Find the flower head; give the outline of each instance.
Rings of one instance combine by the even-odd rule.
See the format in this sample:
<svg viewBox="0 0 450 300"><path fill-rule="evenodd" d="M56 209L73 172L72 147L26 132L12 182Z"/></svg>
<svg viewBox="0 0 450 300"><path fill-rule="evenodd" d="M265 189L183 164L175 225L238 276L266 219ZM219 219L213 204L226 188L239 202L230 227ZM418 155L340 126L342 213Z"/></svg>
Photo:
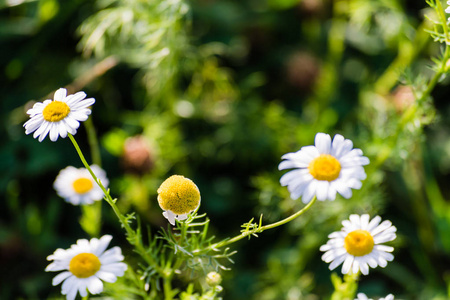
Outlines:
<svg viewBox="0 0 450 300"><path fill-rule="evenodd" d="M389 220L383 221L380 225L381 219L378 215L369 222L369 215L350 215L349 220L342 221L343 228L338 232L334 232L329 235L329 241L320 247L321 251L325 252L322 257L325 262L330 263L329 269L333 270L343 262L342 271L343 274L353 273L355 274L359 271L366 276L369 272L369 267L374 268L378 266L385 267L388 261L392 261L394 257L391 253L395 248L381 244L396 239L396 228Z"/></svg>
<svg viewBox="0 0 450 300"><path fill-rule="evenodd" d="M327 134L321 133L317 133L315 137L315 146L306 146L294 153L288 153L282 156L283 161L278 166L279 170L290 169L295 169L288 172L281 177L280 182L282 186L287 186L293 200L297 200L301 195L303 203L308 203L316 195L318 200L335 200L337 192L347 199L351 197L352 193L351 189L359 189L362 185L361 180L366 179L366 174L362 166L369 164L369 159L363 156L361 149L353 149L353 142L338 134L333 139Z"/></svg>
<svg viewBox="0 0 450 300"><path fill-rule="evenodd" d="M87 296L87 289L92 294L100 294L103 290L103 285L102 280L111 283L116 281L118 277L123 276L127 266L125 263L121 262L124 258L119 247L114 247L105 251L113 237L109 235L105 235L99 239L94 238L89 241L85 239L81 239L67 250L62 249L58 249L51 255L46 259L53 262L46 267L45 271L64 271L54 277L52 283L55 286L62 282L61 293L67 296L67 300L74 300L78 292L83 297Z"/></svg>
<svg viewBox="0 0 450 300"><path fill-rule="evenodd" d="M184 220L187 218L187 214L197 209L200 204L200 191L193 181L180 175L173 175L164 181L157 190L158 194L158 201L160 206L164 211L163 216L169 220L170 224L175 225L175 219L180 220Z"/></svg>
<svg viewBox="0 0 450 300"><path fill-rule="evenodd" d="M67 96L67 89L61 88L54 93L54 100L45 100L43 103L39 102L26 112L31 117L24 125L27 135L34 132L33 137L35 138L39 137L40 142L49 134L51 141L56 141L60 135L64 139L68 133L75 135L80 124L79 121L85 121L91 113L91 111L88 107L95 103L95 99L91 98L85 99L86 95L84 92L78 92L75 94Z"/></svg>
<svg viewBox="0 0 450 300"><path fill-rule="evenodd" d="M219 285L222 281L222 278L220 274L214 271L210 272L209 272L206 277L206 283L210 286L215 286Z"/></svg>
<svg viewBox="0 0 450 300"><path fill-rule="evenodd" d="M354 300L372 300L372 299L367 297L364 293L358 293L357 296L358 297ZM379 298L379 300L394 300L394 296L391 294L387 295L387 296L383 298Z"/></svg>
<svg viewBox="0 0 450 300"><path fill-rule="evenodd" d="M68 167L60 171L53 185L58 195L74 205L78 205L91 204L95 201L101 200L104 196L102 189L96 183L87 169L83 168L78 169L69 165ZM89 166L96 176L106 188L108 185L109 181L106 176L106 172L96 165Z"/></svg>

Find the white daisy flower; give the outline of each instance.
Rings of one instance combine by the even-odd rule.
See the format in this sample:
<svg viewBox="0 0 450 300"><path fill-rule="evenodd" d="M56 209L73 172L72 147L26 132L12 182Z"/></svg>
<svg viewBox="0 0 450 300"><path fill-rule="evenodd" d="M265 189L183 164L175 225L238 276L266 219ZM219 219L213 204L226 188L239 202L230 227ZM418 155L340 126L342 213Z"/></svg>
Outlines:
<svg viewBox="0 0 450 300"><path fill-rule="evenodd" d="M354 300L374 300L370 298L369 298L363 293L358 293L357 296L358 297ZM383 298L379 298L379 300L394 300L394 296L391 294L387 295L387 296Z"/></svg>
<svg viewBox="0 0 450 300"><path fill-rule="evenodd" d="M396 228L389 220L383 221L380 225L381 219L378 215L369 222L369 214L360 215L353 214L346 220L342 222L343 227L340 231L331 233L328 237L330 238L326 244L320 247L320 251L326 252L322 255L322 260L330 264L328 269L332 270L343 263L342 270L343 274L351 273L356 274L359 270L364 275L369 274L369 267L374 268L378 266L386 267L388 261L392 261L394 257L391 253L395 248L381 244L396 239Z"/></svg>
<svg viewBox="0 0 450 300"><path fill-rule="evenodd" d="M77 168L69 166L60 171L53 184L54 188L59 196L65 199L65 201L73 204L74 205L80 205L91 204L95 201L101 200L104 196L102 189L100 188L86 168ZM106 172L96 165L89 166L95 175L101 182L106 189L110 181L106 178Z"/></svg>
<svg viewBox="0 0 450 300"><path fill-rule="evenodd" d="M124 258L119 247L114 247L106 251L105 250L108 246L112 238L112 235L105 235L99 239L94 238L89 241L85 239L81 239L67 250L62 249L58 249L51 255L46 259L53 262L46 267L45 271L64 271L53 278L52 283L54 287L62 282L61 293L67 297L67 300L74 300L78 292L83 297L87 297L87 290L92 294L100 294L103 290L103 281L111 283L115 282L119 276L123 276L127 266L125 263L121 262Z"/></svg>
<svg viewBox="0 0 450 300"><path fill-rule="evenodd" d="M190 213L198 208L200 204L200 191L193 181L180 175L173 175L165 180L160 186L157 191L158 193L158 202L162 210L164 210L163 215L168 220L171 225L175 225L175 220L183 220L187 219L189 213Z"/></svg>
<svg viewBox="0 0 450 300"><path fill-rule="evenodd" d="M79 121L85 121L91 113L91 111L88 107L95 103L95 99L91 98L85 99L86 95L84 92L80 91L75 94L67 96L67 89L61 88L54 93L54 100L47 100L34 104L33 108L29 109L27 112L31 118L24 125L27 135L34 132L33 137L35 138L39 137L39 142L41 142L49 133L50 141L56 141L60 135L64 139L68 133L75 135L80 124Z"/></svg>
<svg viewBox="0 0 450 300"><path fill-rule="evenodd" d="M359 149L353 149L353 144L351 140L345 139L342 135L336 134L331 142L330 135L322 133L317 133L315 137L315 146L306 146L294 153L288 153L282 156L283 161L278 166L279 170L290 169L295 169L288 172L279 179L282 186L287 186L292 199L297 200L301 195L303 203L308 204L315 195L318 200L335 200L337 192L347 199L351 197L352 193L351 189L360 189L362 185L361 180L366 179L366 174L362 166L369 164L369 159L363 156L363 152Z"/></svg>
<svg viewBox="0 0 450 300"><path fill-rule="evenodd" d="M445 10L446 13L450 13L450 1L447 1L447 4L448 6ZM450 21L450 18L449 19Z"/></svg>

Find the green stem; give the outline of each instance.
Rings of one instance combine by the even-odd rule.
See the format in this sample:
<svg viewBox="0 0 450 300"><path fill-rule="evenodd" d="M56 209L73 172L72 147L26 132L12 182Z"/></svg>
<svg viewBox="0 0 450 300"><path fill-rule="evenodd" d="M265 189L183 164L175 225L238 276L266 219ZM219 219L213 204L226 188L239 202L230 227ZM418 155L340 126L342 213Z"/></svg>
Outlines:
<svg viewBox="0 0 450 300"><path fill-rule="evenodd" d="M90 205L85 205L81 207L82 211L82 216L80 220L80 223L82 227L90 236L95 237L99 237L101 229L102 207L102 201L97 201ZM99 146L96 131L91 118L89 118L83 123L86 129L92 160L94 164L100 167L102 163L101 158Z"/></svg>
<svg viewBox="0 0 450 300"><path fill-rule="evenodd" d="M446 67L450 54L450 50L448 45L450 44L448 27L447 26L447 18L446 16L440 0L437 0L436 4L438 8L437 11L441 22L445 37L445 49L440 67L428 85L428 86L424 93L422 94L421 99L422 100L429 96L429 95L439 81L443 73L445 73L447 67Z"/></svg>
<svg viewBox="0 0 450 300"><path fill-rule="evenodd" d="M95 181L102 190L105 195L105 200L111 207L121 223L127 232L128 240L131 244L135 246L137 251L144 259L147 263L151 266L159 273L164 276L168 272L164 272L164 271L148 253L142 243L140 237L136 233L130 226L126 218L120 212L109 192L103 185L93 172L86 160L83 154L74 137L70 133L68 135L74 146L84 166L88 170Z"/></svg>
<svg viewBox="0 0 450 300"><path fill-rule="evenodd" d="M172 293L173 295L171 283L172 278L170 277L166 277L168 278L164 278L163 286L165 298L163 299L168 300L172 300L173 298Z"/></svg>
<svg viewBox="0 0 450 300"><path fill-rule="evenodd" d="M418 110L421 104L428 98L435 87L440 80L443 74L447 72L447 64L450 58L450 49L449 44L450 44L448 27L445 25L442 26L446 39L445 46L445 50L441 60L439 68L429 82L426 88L414 104L404 111L397 126L395 133L391 136L390 140L387 144L386 150L379 153L375 161L374 167L377 168L383 164L389 157L397 142L399 134L404 131L405 126L415 117ZM446 24L448 22L441 4L440 0L436 2L438 15L442 24Z"/></svg>
<svg viewBox="0 0 450 300"><path fill-rule="evenodd" d="M344 274L343 280L335 273L331 273L331 280L334 287L334 291L332 295L330 300L353 300L356 294L358 286L359 275L360 271L356 274Z"/></svg>
<svg viewBox="0 0 450 300"><path fill-rule="evenodd" d="M246 231L237 236L234 237L212 245L207 249L214 249L226 246L242 239L252 234L259 233L264 231L270 229L283 225L293 220L301 215L311 208L311 206L315 203L317 199L315 195L314 198L302 209L296 213L284 219L274 223L259 227L249 231Z"/></svg>
<svg viewBox="0 0 450 300"><path fill-rule="evenodd" d="M93 164L97 165L101 168L102 164L99 145L95 128L91 119L92 118L88 118L84 123L86 130L92 158Z"/></svg>

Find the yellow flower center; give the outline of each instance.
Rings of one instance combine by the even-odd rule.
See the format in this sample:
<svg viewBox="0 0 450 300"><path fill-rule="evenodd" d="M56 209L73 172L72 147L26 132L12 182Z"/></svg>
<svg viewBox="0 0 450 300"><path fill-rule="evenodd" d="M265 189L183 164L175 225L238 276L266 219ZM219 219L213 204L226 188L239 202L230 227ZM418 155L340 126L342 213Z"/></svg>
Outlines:
<svg viewBox="0 0 450 300"><path fill-rule="evenodd" d="M368 231L364 230L356 230L351 232L345 237L344 242L344 246L347 251L350 255L357 256L363 256L371 253L374 247L374 240L372 236Z"/></svg>
<svg viewBox="0 0 450 300"><path fill-rule="evenodd" d="M87 193L89 191L93 188L93 184L91 179L81 177L83 178L81 178L76 179L73 183L73 189L74 189L76 193L81 194Z"/></svg>
<svg viewBox="0 0 450 300"><path fill-rule="evenodd" d="M315 179L325 181L332 181L338 178L341 170L341 166L339 162L336 158L331 155L327 154L322 154L311 161L308 167L309 172Z"/></svg>
<svg viewBox="0 0 450 300"><path fill-rule="evenodd" d="M198 188L193 181L180 175L173 175L164 181L158 189L158 201L160 206L163 210L167 210L172 211L175 215L185 214L189 213L197 208L200 202L200 192Z"/></svg>
<svg viewBox="0 0 450 300"><path fill-rule="evenodd" d="M64 102L58 101L54 101L50 103L43 109L43 116L44 120L51 122L56 122L60 121L66 117L70 112L70 107Z"/></svg>
<svg viewBox="0 0 450 300"><path fill-rule="evenodd" d="M91 253L80 253L71 259L69 266L69 271L74 275L79 278L87 278L95 274L100 270L101 264L99 258L95 255Z"/></svg>

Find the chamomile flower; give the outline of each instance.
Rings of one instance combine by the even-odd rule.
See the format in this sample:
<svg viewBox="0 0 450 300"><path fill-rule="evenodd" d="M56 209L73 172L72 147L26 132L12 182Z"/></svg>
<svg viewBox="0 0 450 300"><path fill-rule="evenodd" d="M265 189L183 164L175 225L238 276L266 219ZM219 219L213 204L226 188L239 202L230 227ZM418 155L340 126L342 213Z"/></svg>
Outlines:
<svg viewBox="0 0 450 300"><path fill-rule="evenodd" d="M86 168L80 168L78 169L72 166L69 166L62 170L61 170L56 178L53 186L59 196L65 199L65 201L75 205L80 205L91 204L95 201L101 200L104 196L102 189L96 183L89 172ZM106 172L96 165L89 166L95 175L101 182L105 188L108 186L109 181L106 176Z"/></svg>
<svg viewBox="0 0 450 300"><path fill-rule="evenodd" d="M358 293L357 296L358 297L354 300L374 300L370 298L369 298L363 293ZM394 296L391 294L387 295L387 296L383 298L379 298L378 300L394 300Z"/></svg>
<svg viewBox="0 0 450 300"><path fill-rule="evenodd" d="M180 175L173 175L165 180L160 186L157 191L158 193L158 200L160 207L164 210L163 215L169 221L171 225L175 225L175 219L179 220L183 220L187 219L187 215L198 208L200 204L200 191L193 181Z"/></svg>
<svg viewBox="0 0 450 300"><path fill-rule="evenodd" d="M58 249L51 255L46 259L53 262L46 267L45 271L64 271L54 277L52 283L54 287L62 282L61 293L67 297L67 300L74 300L78 292L83 297L87 297L87 290L92 294L100 294L103 290L103 281L111 283L115 282L117 278L124 275L127 265L122 262L124 258L119 247L117 246L105 251L112 239L112 235L105 235L99 239L94 238L89 241L85 239L81 239L67 250L62 249Z"/></svg>
<svg viewBox="0 0 450 300"><path fill-rule="evenodd" d="M26 112L31 117L24 125L26 135L34 132L33 137L38 139L41 143L48 134L51 141L56 141L60 135L64 139L68 133L74 135L76 133L81 121L85 121L91 113L91 111L88 107L95 103L95 99L91 98L85 99L86 95L85 93L81 91L67 97L67 89L61 88L55 92L53 101L51 100L46 100L42 102L35 103L33 107Z"/></svg>
<svg viewBox="0 0 450 300"><path fill-rule="evenodd" d="M295 169L286 173L280 179L281 186L287 186L292 199L297 200L301 195L303 203L308 204L315 195L318 200L335 200L337 192L347 199L352 196L352 189L360 189L362 185L361 180L365 180L366 176L363 166L369 164L369 159L365 157L360 149L353 149L353 144L351 140L345 139L342 135L336 134L332 141L330 135L322 133L317 133L315 137L315 145L302 147L300 150L294 153L288 153L282 156L283 161L278 166L279 170L290 169Z"/></svg>
<svg viewBox="0 0 450 300"><path fill-rule="evenodd" d="M332 270L343 263L342 270L343 274L351 273L355 274L359 271L366 276L369 272L369 267L374 268L378 266L386 267L388 261L392 261L394 257L391 253L395 248L381 244L396 239L396 228L390 221L386 220L380 224L381 220L379 216L374 217L369 223L369 215L365 214L361 216L354 214L342 222L343 227L341 231L330 233L328 242L320 247L320 251L326 252L322 255L322 260L330 264L328 269Z"/></svg>

